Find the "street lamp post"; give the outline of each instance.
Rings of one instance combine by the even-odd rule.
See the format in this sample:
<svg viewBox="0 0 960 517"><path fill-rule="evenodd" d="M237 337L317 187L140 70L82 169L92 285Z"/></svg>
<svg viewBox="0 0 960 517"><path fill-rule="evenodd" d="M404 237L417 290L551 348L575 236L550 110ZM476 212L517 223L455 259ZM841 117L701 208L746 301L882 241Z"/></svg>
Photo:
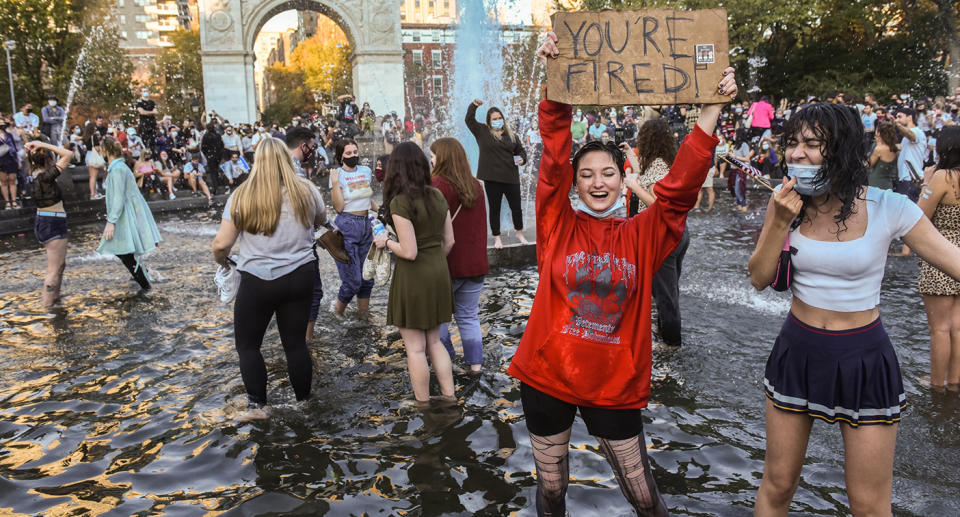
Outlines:
<svg viewBox="0 0 960 517"><path fill-rule="evenodd" d="M14 91L14 85L12 75L11 61L10 54L10 50L16 48L16 42L13 40L7 40L2 43L6 54L8 73L8 79L10 87L11 104L12 106L11 113L17 113Z"/></svg>

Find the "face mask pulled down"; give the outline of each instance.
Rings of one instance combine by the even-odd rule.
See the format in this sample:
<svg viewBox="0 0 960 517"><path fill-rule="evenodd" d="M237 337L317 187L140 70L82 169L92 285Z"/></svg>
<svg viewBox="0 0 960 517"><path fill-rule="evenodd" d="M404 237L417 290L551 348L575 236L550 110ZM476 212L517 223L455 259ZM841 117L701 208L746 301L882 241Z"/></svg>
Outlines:
<svg viewBox="0 0 960 517"><path fill-rule="evenodd" d="M578 210L599 219L603 219L612 215L625 206L625 204L622 197L618 197L617 201L612 206L601 212L593 210L586 205L583 201L578 199L577 202L578 206L575 208Z"/></svg>
<svg viewBox="0 0 960 517"><path fill-rule="evenodd" d="M794 164L787 163L787 173L792 178L796 178L797 182L794 189L799 195L815 197L827 193L830 188L830 183L829 179L825 179L822 183L817 183L817 176L822 167L818 165Z"/></svg>

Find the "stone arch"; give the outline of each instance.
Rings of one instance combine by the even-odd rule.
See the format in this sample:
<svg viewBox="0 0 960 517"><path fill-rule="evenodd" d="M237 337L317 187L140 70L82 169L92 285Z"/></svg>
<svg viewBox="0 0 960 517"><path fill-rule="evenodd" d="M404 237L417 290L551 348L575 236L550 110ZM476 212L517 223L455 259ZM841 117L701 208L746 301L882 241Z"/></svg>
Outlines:
<svg viewBox="0 0 960 517"><path fill-rule="evenodd" d="M263 25L276 14L291 9L315 11L329 17L341 26L350 41L353 54L353 91L358 100L369 102L374 111L402 110L404 106L402 53L399 17L394 5L388 0L199 0L199 14L206 109L217 112L233 122L252 122L258 117L253 74L254 42Z"/></svg>
<svg viewBox="0 0 960 517"><path fill-rule="evenodd" d="M257 36L265 23L281 12L292 9L317 12L326 16L339 25L346 35L353 50L359 50L354 34L358 31L355 25L345 13L339 11L337 7L330 5L336 3L319 0L269 0L257 3L248 16L250 23L245 27L243 41L245 49L252 51Z"/></svg>

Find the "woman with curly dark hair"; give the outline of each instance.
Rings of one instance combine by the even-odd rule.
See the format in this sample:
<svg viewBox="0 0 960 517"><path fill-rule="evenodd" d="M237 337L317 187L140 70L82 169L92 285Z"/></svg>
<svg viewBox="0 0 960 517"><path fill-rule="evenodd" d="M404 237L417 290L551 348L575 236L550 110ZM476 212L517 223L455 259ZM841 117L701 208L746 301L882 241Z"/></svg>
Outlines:
<svg viewBox="0 0 960 517"><path fill-rule="evenodd" d="M780 255L786 244L791 250L791 308L766 364L764 384L766 396L766 454L764 472L755 507L755 515L785 515L797 487L814 419L839 424L844 444L846 482L852 515L889 515L891 511L892 476L897 427L906 404L898 360L879 317L878 305L885 262L891 240L901 238L926 260L955 279L960 277L960 250L939 234L921 210L904 195L868 186L867 150L861 121L853 109L840 105L814 104L802 109L787 122L783 138L787 175L770 200L759 241L749 263L751 282L759 291L778 279Z"/></svg>
<svg viewBox="0 0 960 517"><path fill-rule="evenodd" d="M398 240L387 240L386 236L376 238L374 244L379 248L387 247L397 257L390 288L387 312L387 324L398 326L406 351L408 369L415 398L421 404L429 401L430 367L427 362L428 355L437 375L442 397L453 400L454 386L451 358L440 339L440 325L451 320L453 309L453 296L446 257L454 244L454 232L448 205L441 191L431 186L430 166L421 148L413 142L405 142L398 145L391 154L384 185L383 204L385 208L385 219L395 229Z"/></svg>
<svg viewBox="0 0 960 517"><path fill-rule="evenodd" d="M665 177L669 171L677 154L677 144L665 119L659 118L647 121L641 127L638 134L637 149L643 158L639 159L635 151L624 144L620 146L625 152L631 168L642 173L626 175L625 185L630 189L628 211L628 215L632 216L649 206L656 200L653 190L654 185ZM679 279L682 267L682 262L690 242L689 236L684 227L682 237L673 252L668 256L652 279L652 292L657 305L657 334L662 342L669 346L681 346L681 320L679 302Z"/></svg>

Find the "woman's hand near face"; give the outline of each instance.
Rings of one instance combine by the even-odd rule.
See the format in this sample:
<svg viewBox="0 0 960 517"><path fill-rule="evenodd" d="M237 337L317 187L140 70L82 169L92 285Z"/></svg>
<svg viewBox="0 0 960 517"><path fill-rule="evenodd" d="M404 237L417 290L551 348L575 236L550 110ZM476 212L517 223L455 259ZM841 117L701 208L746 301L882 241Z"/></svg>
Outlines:
<svg viewBox="0 0 960 517"><path fill-rule="evenodd" d="M781 190L774 194L774 200L775 216L778 223L785 226L791 225L801 211L803 202L801 196L793 189L797 182L796 178L787 179L785 176L782 181Z"/></svg>

